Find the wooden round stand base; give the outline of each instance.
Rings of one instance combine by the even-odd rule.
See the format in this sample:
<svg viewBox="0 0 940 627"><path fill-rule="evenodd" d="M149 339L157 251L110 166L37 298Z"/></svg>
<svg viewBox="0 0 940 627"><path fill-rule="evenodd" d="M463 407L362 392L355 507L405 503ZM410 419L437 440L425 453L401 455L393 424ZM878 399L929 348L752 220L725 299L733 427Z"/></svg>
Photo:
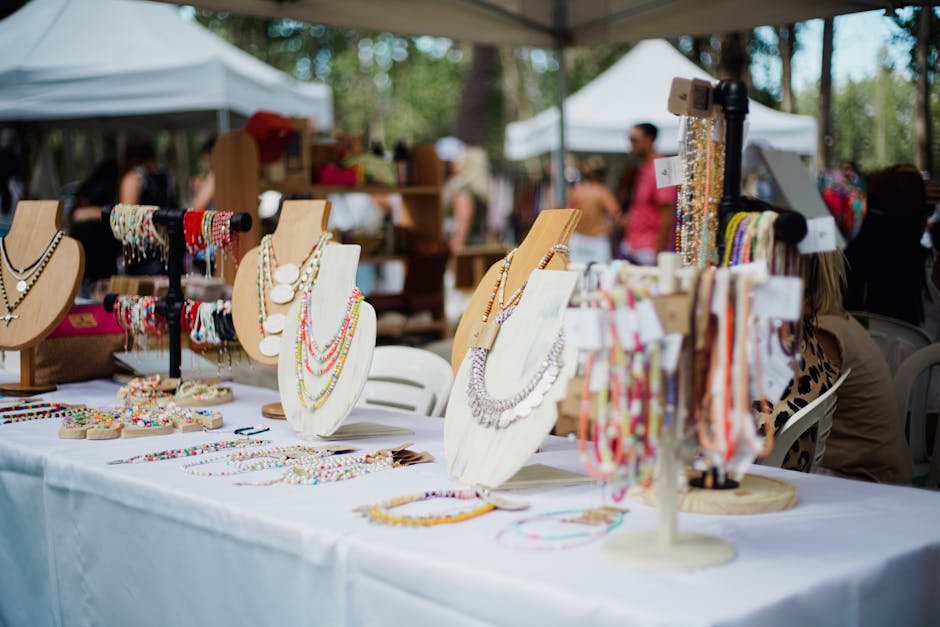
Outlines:
<svg viewBox="0 0 940 627"><path fill-rule="evenodd" d="M17 383L0 384L0 394L17 397L29 397L38 394L55 391L58 387L53 384L33 384L29 385Z"/></svg>
<svg viewBox="0 0 940 627"><path fill-rule="evenodd" d="M697 533L678 533L675 544L661 545L656 531L620 534L610 537L604 544L604 552L610 557L625 565L646 570L692 570L721 564L731 561L735 555L735 549L731 544L719 538Z"/></svg>
<svg viewBox="0 0 940 627"><path fill-rule="evenodd" d="M679 495L678 507L679 511L689 513L730 515L767 513L781 511L791 508L797 503L797 490L794 486L784 481L763 476L747 474L736 489L714 490L690 487L688 491ZM651 488L640 488L631 489L630 496L642 503L655 506L656 501L655 491Z"/></svg>
<svg viewBox="0 0 940 627"><path fill-rule="evenodd" d="M282 405L279 403L269 403L262 406L261 412L263 416L270 419L285 420L286 416Z"/></svg>

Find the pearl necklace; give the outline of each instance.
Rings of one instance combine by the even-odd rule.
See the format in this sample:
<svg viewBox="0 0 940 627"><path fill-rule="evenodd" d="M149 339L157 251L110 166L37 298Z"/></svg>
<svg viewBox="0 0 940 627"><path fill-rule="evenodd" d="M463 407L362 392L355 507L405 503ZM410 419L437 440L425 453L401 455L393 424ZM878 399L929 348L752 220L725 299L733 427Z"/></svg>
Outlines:
<svg viewBox="0 0 940 627"><path fill-rule="evenodd" d="M0 270L0 289L6 312L0 319L8 326L15 319L21 317L13 313L14 311L28 294L39 278L65 234L61 229L55 235L40 257L34 262L22 268L16 269L9 260L6 250L5 238L0 238L0 249L4 266L17 281L16 288L20 295L11 303L9 299L3 272Z"/></svg>
<svg viewBox="0 0 940 627"><path fill-rule="evenodd" d="M313 319L311 315L311 296L309 292L305 293L298 317L298 335L296 346L295 374L297 394L304 406L309 410L317 410L325 404L335 387L342 372L358 325L360 306L363 300L363 294L355 287L349 297L346 309L337 333L321 347L313 338ZM328 375L328 380L318 393L312 394L308 391L305 375L305 371L314 376Z"/></svg>
<svg viewBox="0 0 940 627"><path fill-rule="evenodd" d="M336 454L333 450L301 445L293 445L255 451L241 451L218 457L204 459L179 466L183 471L191 475L204 477L219 476L229 476L275 468L281 468L308 462L313 458L320 458ZM195 469L196 467L219 463L225 461L234 468L230 470L209 471Z"/></svg>
<svg viewBox="0 0 940 627"><path fill-rule="evenodd" d="M267 235L262 239L258 261L257 284L259 308L259 316L258 320L261 338L259 345L260 352L267 357L275 357L279 354L280 342L279 334L283 331L286 319L284 313L274 313L269 316L267 312L267 299L276 304L283 305L292 302L297 291L305 292L315 283L319 270L320 260L324 246L332 237L332 233L324 232L299 266L291 263L279 264L273 246L272 235Z"/></svg>
<svg viewBox="0 0 940 627"><path fill-rule="evenodd" d="M562 364L561 356L564 348L564 331L559 331L546 356L521 390L509 398L496 399L486 390L485 371L489 348L471 348L471 370L468 385L469 404L474 418L480 426L500 429L507 428L521 418L528 416L532 410L540 405L545 395L555 382L560 372ZM498 313L495 323L500 326L508 319L515 310L515 306Z"/></svg>

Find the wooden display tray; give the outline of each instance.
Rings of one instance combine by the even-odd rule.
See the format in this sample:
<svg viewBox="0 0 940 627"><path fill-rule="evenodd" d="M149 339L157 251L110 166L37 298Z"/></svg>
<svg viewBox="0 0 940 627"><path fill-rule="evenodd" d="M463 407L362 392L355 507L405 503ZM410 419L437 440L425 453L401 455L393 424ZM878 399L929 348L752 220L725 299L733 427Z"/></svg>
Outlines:
<svg viewBox="0 0 940 627"><path fill-rule="evenodd" d="M792 508L798 501L796 486L784 481L760 475L746 474L737 488L724 490L720 489L705 489L689 487L688 491L679 494L678 505L679 511L689 513L731 515L742 515L777 512ZM657 501L654 489L638 485L630 491L631 498L649 506L656 506Z"/></svg>

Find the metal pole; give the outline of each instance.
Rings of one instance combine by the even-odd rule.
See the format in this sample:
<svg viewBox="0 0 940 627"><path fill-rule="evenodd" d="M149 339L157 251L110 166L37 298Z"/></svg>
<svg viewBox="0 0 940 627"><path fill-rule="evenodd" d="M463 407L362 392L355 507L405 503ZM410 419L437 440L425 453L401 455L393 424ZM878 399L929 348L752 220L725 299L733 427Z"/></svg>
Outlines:
<svg viewBox="0 0 940 627"><path fill-rule="evenodd" d="M558 45L556 49L559 66L556 85L557 90L558 126L558 145L553 155L553 167L554 195L559 209L567 206L567 188L565 176L566 130L565 101L567 94L567 73L565 61L565 50L563 45Z"/></svg>
<svg viewBox="0 0 940 627"><path fill-rule="evenodd" d="M230 131L230 111L226 108L217 110L217 127L218 135L221 135Z"/></svg>

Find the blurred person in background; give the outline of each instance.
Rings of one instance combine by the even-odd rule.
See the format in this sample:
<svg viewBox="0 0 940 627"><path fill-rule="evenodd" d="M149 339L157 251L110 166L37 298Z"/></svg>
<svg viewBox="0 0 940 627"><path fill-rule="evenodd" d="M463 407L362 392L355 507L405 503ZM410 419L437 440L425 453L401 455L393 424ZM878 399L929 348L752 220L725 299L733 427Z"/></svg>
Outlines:
<svg viewBox="0 0 940 627"><path fill-rule="evenodd" d="M192 178L190 182L191 191L193 199L192 208L196 210L209 210L214 209L214 201L215 183L212 165L212 154L216 141L216 134L211 134L200 147L200 174Z"/></svg>
<svg viewBox="0 0 940 627"><path fill-rule="evenodd" d="M631 203L626 216L625 234L621 250L627 260L642 265L655 265L658 252L671 250L674 242L674 208L678 191L675 186L657 188L654 160L660 156L654 149L659 129L651 123L642 123L634 126L629 133L630 150L636 157L638 165Z"/></svg>
<svg viewBox="0 0 940 627"><path fill-rule="evenodd" d="M170 175L156 163L156 153L153 143L149 138L135 137L128 140L124 158L124 169L119 188L118 202L124 204L133 204L175 208L179 207L175 185ZM158 275L165 272L162 260L154 258L130 261L125 267L125 272L129 275Z"/></svg>
<svg viewBox="0 0 940 627"><path fill-rule="evenodd" d="M620 218L620 209L616 199L604 182L606 171L605 163L600 156L594 155L584 160L581 165L581 180L569 190L569 205L583 213L569 241L571 261L581 263L594 262L607 264L612 258L609 236L613 227Z"/></svg>
<svg viewBox="0 0 940 627"><path fill-rule="evenodd" d="M490 182L490 166L485 152L481 147L470 146L454 161L454 175L446 182L443 192L444 205L452 218L452 227L449 240L451 251L456 253L468 246L485 244L487 234L487 219Z"/></svg>
<svg viewBox="0 0 940 627"><path fill-rule="evenodd" d="M85 256L84 274L80 293L82 297L101 300L107 291L108 281L112 275L117 274L117 260L121 252L121 245L114 237L108 224L102 221L101 211L102 207L113 203L117 193L119 172L117 162L113 159L105 159L97 164L90 174L79 186L74 196L73 207L69 217L69 236L79 241L84 250Z"/></svg>
<svg viewBox="0 0 940 627"><path fill-rule="evenodd" d="M4 236L10 228L16 206L25 196L25 184L19 176L20 163L15 150L10 146L0 148L0 237Z"/></svg>

